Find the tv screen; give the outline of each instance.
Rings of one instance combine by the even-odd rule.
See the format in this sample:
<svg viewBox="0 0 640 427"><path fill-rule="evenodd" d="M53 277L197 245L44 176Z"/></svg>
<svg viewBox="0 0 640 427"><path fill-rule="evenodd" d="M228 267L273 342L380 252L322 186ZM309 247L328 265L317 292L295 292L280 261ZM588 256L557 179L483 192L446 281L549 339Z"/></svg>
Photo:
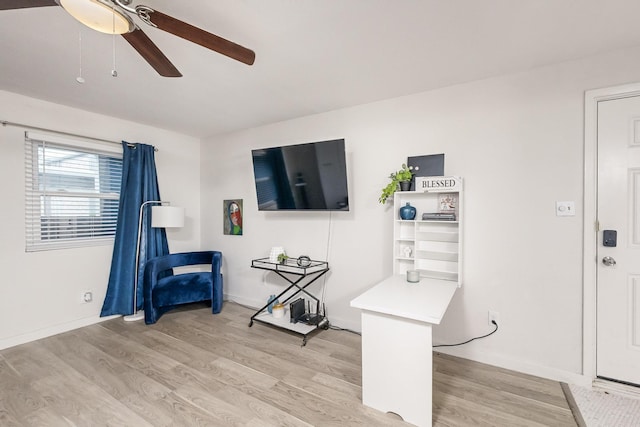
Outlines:
<svg viewBox="0 0 640 427"><path fill-rule="evenodd" d="M252 150L253 165L258 205L258 210L266 211L287 210L336 210L349 211L345 150L345 139L333 140Z"/></svg>

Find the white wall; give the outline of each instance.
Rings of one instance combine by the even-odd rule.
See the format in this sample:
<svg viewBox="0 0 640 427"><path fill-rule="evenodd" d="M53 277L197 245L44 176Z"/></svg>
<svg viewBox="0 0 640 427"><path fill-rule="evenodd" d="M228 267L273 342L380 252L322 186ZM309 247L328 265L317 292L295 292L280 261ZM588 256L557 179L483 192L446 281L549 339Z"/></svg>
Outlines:
<svg viewBox="0 0 640 427"><path fill-rule="evenodd" d="M506 76L293 120L213 138L203 144L202 171L203 246L220 249L224 253L226 295L232 300L259 307L274 290L282 289L281 279L249 267L252 258L266 256L271 245L283 245L290 255L307 254L316 259L328 259L332 271L326 282L326 301L330 322L341 327L360 329L359 311L349 307L349 301L391 273L392 211L376 202L388 175L410 156L445 153L445 175L459 175L465 178L465 280L442 324L434 329L436 343L458 342L491 331L487 323L488 309L501 313L500 331L492 337L445 351L481 361L560 380L582 381L582 290L583 98L585 90L640 80L640 49L636 48ZM250 149L346 137L351 211L347 213L266 213L257 211ZM244 198L244 236L222 235L222 199ZM575 200L578 213L576 217L555 217L555 201Z"/></svg>
<svg viewBox="0 0 640 427"><path fill-rule="evenodd" d="M99 315L106 290L112 253L112 245L75 249L25 253L24 218L24 129L0 125L0 177L4 202L2 206L2 236L0 240L0 349L99 321ZM126 121L62 106L6 92L0 91L0 120L14 122L109 140L147 143L157 147L156 162L162 199L186 208L186 227L179 230L167 230L171 252L200 249L200 173L199 169L200 141L191 137ZM93 290L94 302L87 304L79 303L82 290Z"/></svg>

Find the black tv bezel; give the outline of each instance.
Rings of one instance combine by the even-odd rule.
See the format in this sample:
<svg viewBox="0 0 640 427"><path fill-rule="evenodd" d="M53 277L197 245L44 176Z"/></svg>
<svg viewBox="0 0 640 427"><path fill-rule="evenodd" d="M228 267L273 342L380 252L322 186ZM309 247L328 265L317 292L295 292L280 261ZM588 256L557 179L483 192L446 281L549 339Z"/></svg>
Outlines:
<svg viewBox="0 0 640 427"><path fill-rule="evenodd" d="M255 157L254 152L268 150L281 149L287 147L293 147L309 145L315 145L332 142L341 141L343 149L343 159L345 182L347 200L347 204L345 208L291 208L263 209L258 203L258 211L261 212L339 212L350 212L349 193L349 185L347 161L346 150L346 138L335 138L325 140L283 145L264 147L252 149L252 163L254 182L254 189L256 193L256 203L258 198L257 180L255 174Z"/></svg>

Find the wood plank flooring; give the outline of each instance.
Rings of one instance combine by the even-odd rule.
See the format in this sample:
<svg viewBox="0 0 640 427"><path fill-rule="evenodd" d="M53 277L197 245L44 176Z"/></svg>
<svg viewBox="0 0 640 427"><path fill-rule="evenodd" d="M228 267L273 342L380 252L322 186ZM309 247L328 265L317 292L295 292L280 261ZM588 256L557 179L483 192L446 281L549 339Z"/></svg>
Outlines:
<svg viewBox="0 0 640 427"><path fill-rule="evenodd" d="M344 331L326 330L310 337L306 346L301 348L301 337L257 323L247 327L252 310L227 302L219 315L211 315L209 308L197 305L165 314L156 325L145 326L143 322L129 323L116 319L0 351L0 426L240 426L255 427L286 426L409 426L396 417L361 405L360 336ZM433 426L576 426L559 383L437 353L434 357L434 383Z"/></svg>

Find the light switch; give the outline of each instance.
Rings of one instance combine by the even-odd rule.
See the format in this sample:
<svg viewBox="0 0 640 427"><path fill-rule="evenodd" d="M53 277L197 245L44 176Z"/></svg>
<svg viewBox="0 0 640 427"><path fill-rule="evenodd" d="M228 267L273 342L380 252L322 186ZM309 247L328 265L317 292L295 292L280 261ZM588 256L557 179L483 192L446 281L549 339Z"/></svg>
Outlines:
<svg viewBox="0 0 640 427"><path fill-rule="evenodd" d="M575 216L575 202L573 201L558 201L560 202L556 202L556 215L559 216Z"/></svg>

